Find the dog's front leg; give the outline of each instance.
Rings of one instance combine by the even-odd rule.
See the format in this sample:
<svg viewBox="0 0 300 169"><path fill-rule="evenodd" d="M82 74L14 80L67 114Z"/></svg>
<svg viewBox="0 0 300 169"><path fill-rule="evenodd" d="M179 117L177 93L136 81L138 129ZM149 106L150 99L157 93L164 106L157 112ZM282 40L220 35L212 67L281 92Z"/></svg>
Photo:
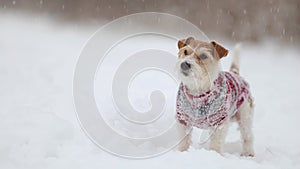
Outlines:
<svg viewBox="0 0 300 169"><path fill-rule="evenodd" d="M215 129L211 129L213 130L212 133L210 141L210 145L209 147L210 149L215 151L219 153L221 153L222 147L224 143L225 139L228 129L229 125L229 121L225 122L222 126L219 126Z"/></svg>
<svg viewBox="0 0 300 169"><path fill-rule="evenodd" d="M177 123L177 129L179 133L179 137L181 141L178 146L178 150L182 152L183 151L189 150L188 149L191 143L191 137L192 127L183 125L179 123Z"/></svg>

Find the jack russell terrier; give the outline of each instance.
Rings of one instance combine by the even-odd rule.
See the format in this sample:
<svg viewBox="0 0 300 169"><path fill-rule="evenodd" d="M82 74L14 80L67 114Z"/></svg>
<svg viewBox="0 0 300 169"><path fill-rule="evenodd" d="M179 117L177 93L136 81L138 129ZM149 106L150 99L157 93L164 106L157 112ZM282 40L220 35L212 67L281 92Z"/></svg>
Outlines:
<svg viewBox="0 0 300 169"><path fill-rule="evenodd" d="M181 81L177 95L176 112L177 124L179 133L183 139L178 146L179 151L184 151L188 149L191 143L191 132L192 127L197 127L201 129L208 129L213 131L210 140L209 148L220 153L225 139L230 122L237 122L239 126L241 134L243 150L241 155L246 156L254 156L252 127L253 113L253 100L249 89L249 85L239 74L239 55L235 54L229 71L220 71L220 59L228 55L228 50L223 47L214 41L210 42L205 42L189 37L189 38L178 41L178 49L179 49L177 66L178 75Z"/></svg>

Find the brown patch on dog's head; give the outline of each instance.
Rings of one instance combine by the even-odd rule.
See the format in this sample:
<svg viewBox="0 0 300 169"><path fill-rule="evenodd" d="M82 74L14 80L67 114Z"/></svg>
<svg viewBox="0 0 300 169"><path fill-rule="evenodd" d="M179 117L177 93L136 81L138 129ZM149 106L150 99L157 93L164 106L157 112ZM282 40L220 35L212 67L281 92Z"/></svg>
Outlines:
<svg viewBox="0 0 300 169"><path fill-rule="evenodd" d="M191 58L191 56L192 56L196 63L201 67L206 68L213 64L218 62L220 58L224 57L228 54L228 50L216 42L214 41L210 42L200 41L202 40L197 40L192 37L188 37L190 38L179 40L178 42L178 46L179 50L178 55L179 59L183 59L187 57Z"/></svg>
<svg viewBox="0 0 300 169"><path fill-rule="evenodd" d="M211 50L212 55L218 60L228 55L228 50L216 42L215 41L207 42L196 40L192 37L190 37L186 39L182 39L178 41L179 57L182 56L189 55L189 54L194 52L197 53L197 50L200 48L205 48Z"/></svg>
<svg viewBox="0 0 300 169"><path fill-rule="evenodd" d="M190 44L191 42L195 40L193 37L188 37L190 38L184 39L179 40L177 45L179 50L180 48L181 50L181 48L186 46Z"/></svg>
<svg viewBox="0 0 300 169"><path fill-rule="evenodd" d="M226 56L227 56L228 52L229 51L222 46L217 43L218 42L212 41L211 43L213 46L216 52L214 53L215 57L219 58L220 59Z"/></svg>
<svg viewBox="0 0 300 169"><path fill-rule="evenodd" d="M179 50L178 55L179 58L185 58L185 57L193 55L197 62L198 61L204 60L207 58L213 55L214 46L211 43L198 40L196 40L192 37L189 37L189 38L178 41L178 46ZM203 55L204 57L202 57ZM211 59L213 59L212 57ZM205 53L205 56L204 55Z"/></svg>

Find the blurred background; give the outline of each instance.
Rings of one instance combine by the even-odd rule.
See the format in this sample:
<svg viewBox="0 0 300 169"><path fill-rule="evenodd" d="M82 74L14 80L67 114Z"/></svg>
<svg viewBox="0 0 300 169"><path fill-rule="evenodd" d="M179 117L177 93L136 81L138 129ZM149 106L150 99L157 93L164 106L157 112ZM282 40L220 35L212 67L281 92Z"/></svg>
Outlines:
<svg viewBox="0 0 300 169"><path fill-rule="evenodd" d="M276 169L300 169L300 149L294 147L300 147L299 122L300 115L299 92L300 81L299 77L300 67L299 47L300 39L300 0L294 0L115 0L0 0L0 168L4 169L77 168L88 168L92 169L105 168L170 168L179 169L188 167L193 168L226 168L231 169L243 166L247 168ZM172 151L152 159L132 161L116 157L105 152L94 144L83 132L77 119L73 101L73 77L78 57L89 38L102 26L117 18L139 12L160 12L169 13L183 18L191 22L202 30L211 39L215 39L231 51L236 43L242 42L241 59L241 73L250 83L255 102L254 131L256 156L252 158L240 158L241 147L237 125L230 129L224 156L204 149L191 148L188 153L180 153L176 151ZM142 102L146 110L150 104L148 95L143 94L147 85L141 85L143 91L132 89L135 93L129 96L142 95L133 99ZM223 68L228 70L231 60L232 52L228 57L222 59ZM171 90L171 87L162 85L163 90ZM196 145L199 137L194 139ZM172 44L176 50L176 42ZM113 37L115 32L109 32Z"/></svg>
<svg viewBox="0 0 300 169"><path fill-rule="evenodd" d="M13 12L17 13L21 15L27 14L31 14L33 19L40 17L47 17L56 22L63 24L74 23L80 26L93 26L97 27L112 20L122 16L140 12L163 12L173 14L188 20L197 26L207 34L211 38L218 38L223 37L233 41L258 41L268 37L286 43L299 43L300 29L300 4L298 0L253 0L249 1L231 0L226 0L222 1L216 0L159 0L71 0L0 0L0 10L2 14Z"/></svg>

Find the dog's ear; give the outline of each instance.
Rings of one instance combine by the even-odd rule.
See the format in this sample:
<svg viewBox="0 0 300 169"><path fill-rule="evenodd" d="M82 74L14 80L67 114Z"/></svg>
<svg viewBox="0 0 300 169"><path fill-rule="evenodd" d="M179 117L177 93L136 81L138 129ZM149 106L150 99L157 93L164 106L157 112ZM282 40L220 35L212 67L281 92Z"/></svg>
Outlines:
<svg viewBox="0 0 300 169"><path fill-rule="evenodd" d="M179 50L180 49L183 47L186 46L185 39L180 39L182 40L179 40L177 44Z"/></svg>
<svg viewBox="0 0 300 169"><path fill-rule="evenodd" d="M216 53L217 54L214 54L216 57L220 59L226 56L227 56L227 55L229 51L222 46L217 43L218 42L212 41L211 43L215 49Z"/></svg>
<svg viewBox="0 0 300 169"><path fill-rule="evenodd" d="M192 37L188 37L187 39L183 39L179 40L177 45L178 47L178 49L180 49L185 46L189 45L191 42L191 41L196 40Z"/></svg>

